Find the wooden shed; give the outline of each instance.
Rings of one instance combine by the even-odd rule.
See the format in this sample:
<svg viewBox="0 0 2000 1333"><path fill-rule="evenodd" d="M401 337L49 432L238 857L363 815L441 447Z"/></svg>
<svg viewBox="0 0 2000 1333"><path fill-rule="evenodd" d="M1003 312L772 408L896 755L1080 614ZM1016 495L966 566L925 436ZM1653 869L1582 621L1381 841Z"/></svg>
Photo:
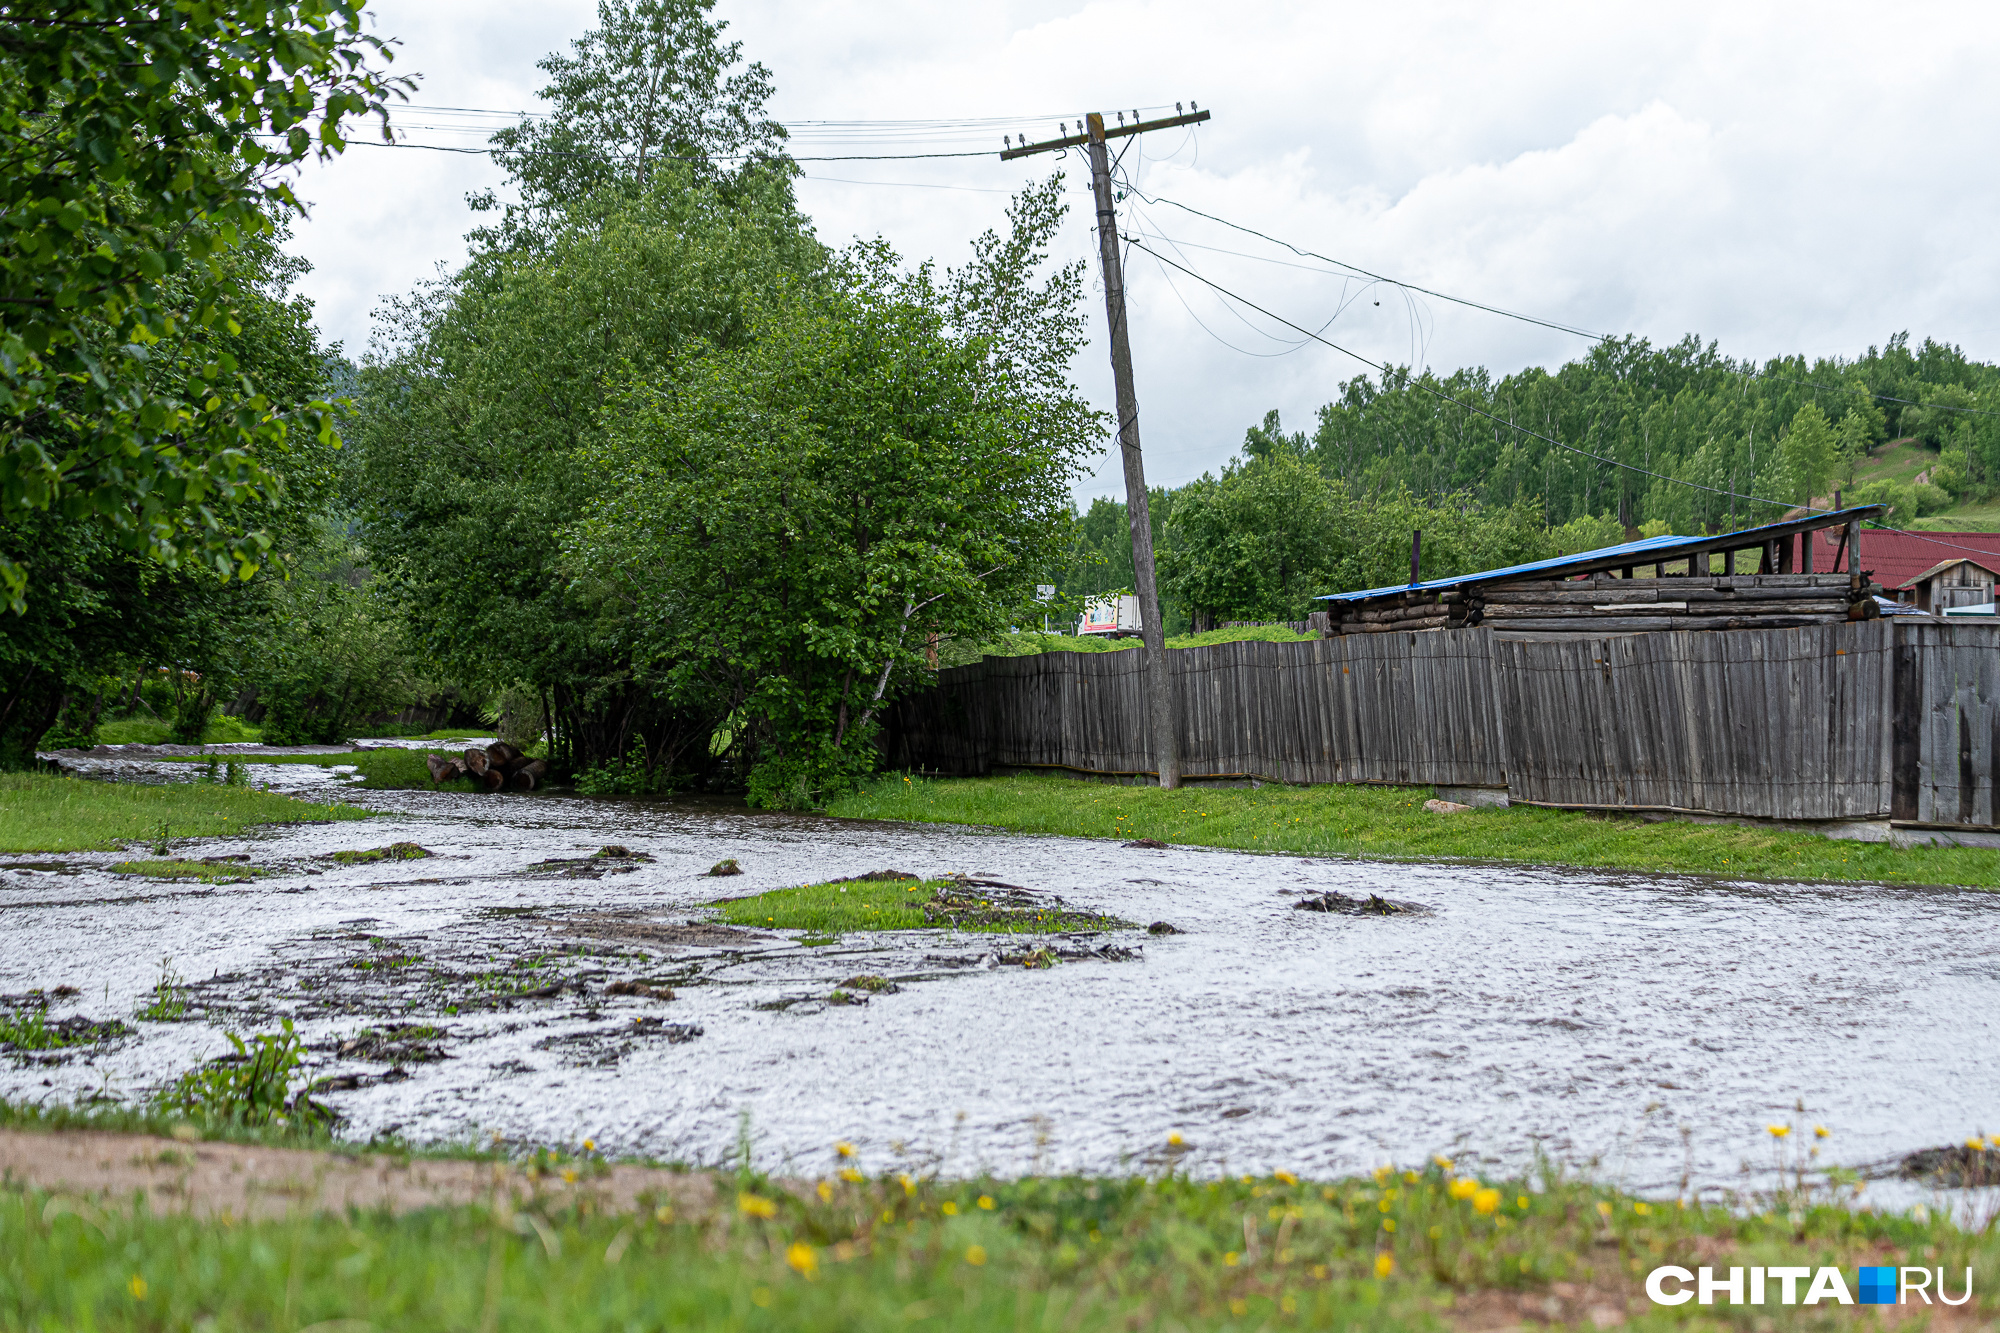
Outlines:
<svg viewBox="0 0 2000 1333"><path fill-rule="evenodd" d="M1795 627L1872 619L1881 614L1873 598L1882 591L1865 568L1861 522L1882 517L1884 507L1873 504L1704 537L1662 536L1533 563L1453 577L1325 596L1329 633L1338 634L1484 627L1533 634L1605 633ZM1831 570L1815 572L1813 532L1839 529Z"/></svg>
<svg viewBox="0 0 2000 1333"><path fill-rule="evenodd" d="M1994 569L1970 558L1955 558L1945 560L1909 579L1895 589L1894 594L1900 600L1909 601L1924 611L1942 614L1954 608L1993 603L1996 578ZM2000 566L2000 558L1992 562Z"/></svg>

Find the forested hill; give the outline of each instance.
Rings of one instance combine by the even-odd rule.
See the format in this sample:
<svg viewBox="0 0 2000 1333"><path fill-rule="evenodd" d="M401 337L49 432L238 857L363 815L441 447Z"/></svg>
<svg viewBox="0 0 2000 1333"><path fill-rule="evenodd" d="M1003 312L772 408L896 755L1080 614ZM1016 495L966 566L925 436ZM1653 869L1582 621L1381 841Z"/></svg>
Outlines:
<svg viewBox="0 0 2000 1333"><path fill-rule="evenodd" d="M1539 500L1551 525L1586 515L1614 515L1632 527L1657 518L1679 532L1716 527L1735 521L1770 520L1776 513L1743 497L1754 496L1796 505L1842 480L1845 460L1886 439L1917 436L1933 449L1959 447L1969 455L1953 471L1977 486L2000 474L2000 421L1949 410L2000 405L2000 366L1968 360L1958 348L1927 340L1914 350L1903 333L1855 360L1788 357L1762 363L1734 360L1694 337L1659 349L1636 337L1606 341L1553 372L1534 367L1495 381L1481 368L1440 377L1394 368L1377 383L1365 377L1345 382L1335 400L1322 407L1313 434L1291 441L1323 473L1371 494L1404 487L1421 496L1466 494L1495 507ZM1586 458L1504 425L1520 425L1594 454L1723 492L1711 494ZM1836 449L1829 454L1820 438L1792 441L1793 425L1809 404L1834 428ZM1264 430L1253 430L1248 450L1277 444ZM1487 419L1443 399L1460 399L1503 420Z"/></svg>
<svg viewBox="0 0 2000 1333"><path fill-rule="evenodd" d="M1496 380L1482 367L1443 375L1400 368L1342 383L1309 432L1287 432L1275 411L1247 432L1241 451L1216 474L1155 495L1164 586L1177 621L1301 616L1312 594L1407 577L1409 527L1424 526L1427 577L1613 541L1632 529L1691 533L1766 522L1841 487L1850 501L1886 503L1893 523L1906 524L2000 491L2000 366L1968 359L1956 346L1897 335L1859 358L1738 360L1693 336L1665 348L1637 338L1608 339L1554 371L1534 367ZM1121 505L1100 500L1079 522L1078 561L1064 582L1068 591L1130 582L1130 558ZM1912 465L1886 470L1870 453L1900 439Z"/></svg>

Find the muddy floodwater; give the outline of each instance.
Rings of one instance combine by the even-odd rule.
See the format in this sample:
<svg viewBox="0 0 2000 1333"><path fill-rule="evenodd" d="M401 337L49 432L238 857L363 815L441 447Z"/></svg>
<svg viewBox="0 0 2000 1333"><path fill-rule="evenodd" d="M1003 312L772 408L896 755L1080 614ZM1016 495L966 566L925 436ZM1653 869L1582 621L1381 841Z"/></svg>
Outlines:
<svg viewBox="0 0 2000 1333"><path fill-rule="evenodd" d="M1527 1165L1538 1152L1639 1189L1736 1188L1825 1125L1827 1157L1861 1165L2000 1127L2000 895L1965 890L1765 885L1559 870L1344 862L754 813L722 802L358 791L379 819L177 845L176 855L241 856L272 873L243 883L177 884L109 873L118 855L13 856L0 871L0 993L75 987L49 1014L129 1021L135 1034L96 1048L0 1059L0 1093L13 1100L138 1099L174 1074L227 1050L224 1031L268 1031L292 1017L347 1137L573 1143L695 1164L729 1161L746 1131L760 1165L823 1172L844 1139L869 1171L913 1164L950 1173L1157 1168L1177 1133L1180 1163L1195 1170L1348 1172L1445 1152L1497 1167ZM1055 966L1020 966L1021 938L930 930L802 945L796 932L726 932L703 907L716 898L885 869L1000 879L1140 928L1047 940ZM1424 905L1426 913L1365 917L1294 910L1296 900L1328 892ZM138 1020L166 960L189 982L181 1021ZM252 766L252 779L292 790L339 783L315 767ZM419 843L431 859L343 865L332 852ZM733 879L704 874L723 857L743 867ZM1800 1126L1782 1146L1765 1126ZM130 763L129 779L171 768Z"/></svg>

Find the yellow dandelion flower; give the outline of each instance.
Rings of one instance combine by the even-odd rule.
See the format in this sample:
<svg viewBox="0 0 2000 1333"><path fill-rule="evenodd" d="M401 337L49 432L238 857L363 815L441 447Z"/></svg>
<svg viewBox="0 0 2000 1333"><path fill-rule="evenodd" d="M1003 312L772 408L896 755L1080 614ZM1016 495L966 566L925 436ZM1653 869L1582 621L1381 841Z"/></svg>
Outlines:
<svg viewBox="0 0 2000 1333"><path fill-rule="evenodd" d="M1479 1190L1479 1185L1475 1180L1465 1179L1455 1179L1447 1186L1447 1193L1452 1200L1463 1200L1471 1197Z"/></svg>
<svg viewBox="0 0 2000 1333"><path fill-rule="evenodd" d="M837 1174L842 1181L852 1184L861 1183L865 1178L862 1172L850 1167L844 1168Z"/></svg>
<svg viewBox="0 0 2000 1333"><path fill-rule="evenodd" d="M588 1138L583 1141L583 1147L586 1152L595 1150L596 1146L594 1140Z"/></svg>
<svg viewBox="0 0 2000 1333"><path fill-rule="evenodd" d="M1393 1273L1395 1265L1393 1255L1385 1251L1377 1254L1374 1263L1374 1274L1379 1279L1387 1278Z"/></svg>
<svg viewBox="0 0 2000 1333"><path fill-rule="evenodd" d="M1650 1214L1651 1210L1650 1205L1644 1201L1634 1201L1632 1207L1634 1214L1641 1216L1646 1216Z"/></svg>
<svg viewBox="0 0 2000 1333"><path fill-rule="evenodd" d="M571 1168L565 1168L562 1173L562 1178L566 1184L574 1184L577 1179L577 1172Z"/></svg>
<svg viewBox="0 0 2000 1333"><path fill-rule="evenodd" d="M1597 1211L1603 1216L1609 1218L1613 1212L1613 1207L1611 1203L1607 1201L1599 1201L1596 1205Z"/></svg>
<svg viewBox="0 0 2000 1333"><path fill-rule="evenodd" d="M1314 1278L1320 1280L1326 1280L1330 1275L1330 1269L1328 1265L1320 1264L1313 1267L1311 1271Z"/></svg>
<svg viewBox="0 0 2000 1333"><path fill-rule="evenodd" d="M771 1200L751 1193L739 1193L737 1204L739 1210L743 1215L764 1219L775 1217L777 1210L776 1204Z"/></svg>
<svg viewBox="0 0 2000 1333"><path fill-rule="evenodd" d="M1481 1214L1493 1214L1500 1205L1500 1195L1498 1189L1485 1188L1475 1191L1471 1200L1474 1210Z"/></svg>
<svg viewBox="0 0 2000 1333"><path fill-rule="evenodd" d="M1237 1252L1232 1251L1224 1253L1223 1262L1225 1266L1233 1267L1237 1265L1240 1257Z"/></svg>
<svg viewBox="0 0 2000 1333"><path fill-rule="evenodd" d="M1791 1126L1774 1124L1766 1126L1769 1133L1774 1139L1784 1139L1790 1132Z"/></svg>
<svg viewBox="0 0 2000 1333"><path fill-rule="evenodd" d="M982 1195L977 1198L977 1205L980 1209L990 1211L995 1208L995 1200L989 1195Z"/></svg>
<svg viewBox="0 0 2000 1333"><path fill-rule="evenodd" d="M964 1256L967 1263L973 1266L983 1266L987 1261L987 1253L982 1246L976 1244L968 1247Z"/></svg>
<svg viewBox="0 0 2000 1333"><path fill-rule="evenodd" d="M856 1148L851 1142L841 1141L834 1144L837 1154L842 1158L851 1158L855 1156Z"/></svg>
<svg viewBox="0 0 2000 1333"><path fill-rule="evenodd" d="M1821 1124L1814 1127L1814 1134L1816 1138L1823 1139L1830 1136L1830 1130Z"/></svg>
<svg viewBox="0 0 2000 1333"><path fill-rule="evenodd" d="M957 1205L954 1201L947 1200L941 1205L940 1210L943 1215L948 1216L955 1216L959 1212Z"/></svg>
<svg viewBox="0 0 2000 1333"><path fill-rule="evenodd" d="M787 1248L786 1261L789 1266L806 1278L810 1279L816 1276L818 1265L817 1257L813 1247L803 1242L794 1242Z"/></svg>
<svg viewBox="0 0 2000 1333"><path fill-rule="evenodd" d="M145 1300L148 1289L148 1284L142 1276L135 1274L128 1281L128 1291L134 1300L141 1301Z"/></svg>
<svg viewBox="0 0 2000 1333"><path fill-rule="evenodd" d="M1987 1144L1981 1139L1977 1138L1973 1138L1966 1141L1967 1148L1976 1152L1981 1152L1985 1151Z"/></svg>
<svg viewBox="0 0 2000 1333"><path fill-rule="evenodd" d="M1441 1155L1434 1155L1433 1160L1434 1164L1444 1171L1449 1171L1453 1169L1454 1163L1452 1160Z"/></svg>
<svg viewBox="0 0 2000 1333"><path fill-rule="evenodd" d="M1167 1142L1170 1147L1179 1147L1184 1145L1184 1140L1182 1135L1178 1132L1171 1132L1168 1137Z"/></svg>
<svg viewBox="0 0 2000 1333"><path fill-rule="evenodd" d="M1274 1173L1273 1178L1278 1181L1288 1186L1297 1184L1297 1177L1293 1174L1287 1171L1280 1170Z"/></svg>
<svg viewBox="0 0 2000 1333"><path fill-rule="evenodd" d="M673 1219L674 1211L670 1206L662 1205L653 1210L656 1222L663 1224L669 1223Z"/></svg>
<svg viewBox="0 0 2000 1333"><path fill-rule="evenodd" d="M913 1196L916 1192L916 1184L906 1173L897 1177L906 1196Z"/></svg>
<svg viewBox="0 0 2000 1333"><path fill-rule="evenodd" d="M830 1202L833 1194L832 1186L826 1180L821 1180L816 1187L816 1191L822 1202Z"/></svg>

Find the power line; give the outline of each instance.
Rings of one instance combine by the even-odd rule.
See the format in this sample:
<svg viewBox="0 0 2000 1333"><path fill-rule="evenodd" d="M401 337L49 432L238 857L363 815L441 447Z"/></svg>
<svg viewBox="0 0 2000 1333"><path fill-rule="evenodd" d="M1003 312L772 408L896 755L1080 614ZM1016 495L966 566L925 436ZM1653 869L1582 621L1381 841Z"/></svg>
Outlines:
<svg viewBox="0 0 2000 1333"><path fill-rule="evenodd" d="M1829 512L1737 492L1728 491L1660 473L1612 458L1605 457L1501 417L1476 405L1454 397L1425 383L1422 377L1413 377L1411 384L1436 398L1528 436L1589 459L1656 479L1717 495L1737 497L1787 510L1802 507L1809 513ZM1159 261L1184 273L1225 296L1380 372L1386 372L1388 368L1266 309L1194 271L1165 257L1138 239L1132 237L1129 242Z"/></svg>
<svg viewBox="0 0 2000 1333"><path fill-rule="evenodd" d="M1798 507L1809 514L1835 512L1768 499L1745 493L1726 491L1668 475L1594 453L1516 423L1432 387L1416 377L1410 382L1435 398L1498 423L1512 430L1597 462L1631 471L1654 479L1718 495L1726 495L1776 507L1784 512ZM1126 237L1129 244L1148 253L1155 261L1176 269L1226 297L1381 372L1388 368L1262 307L1156 252L1136 237ZM1947 541L1929 534L1914 532L1877 523L1869 525L1872 530L1894 533L1946 549L1992 558L1996 552Z"/></svg>
<svg viewBox="0 0 2000 1333"><path fill-rule="evenodd" d="M1580 327L1512 311L1393 279L1353 264L1318 253L1163 196L1148 195L1126 179L1124 188L1150 203L1162 203L1285 248L1302 257L1313 258L1387 284L1493 314L1599 342L1611 340L1615 335L1594 332ZM1852 385L1830 385L1795 379L1752 366L1741 374L1826 392L1856 394L1887 402L1972 416L2000 417L2000 411L1955 407L1943 404L1928 404Z"/></svg>

